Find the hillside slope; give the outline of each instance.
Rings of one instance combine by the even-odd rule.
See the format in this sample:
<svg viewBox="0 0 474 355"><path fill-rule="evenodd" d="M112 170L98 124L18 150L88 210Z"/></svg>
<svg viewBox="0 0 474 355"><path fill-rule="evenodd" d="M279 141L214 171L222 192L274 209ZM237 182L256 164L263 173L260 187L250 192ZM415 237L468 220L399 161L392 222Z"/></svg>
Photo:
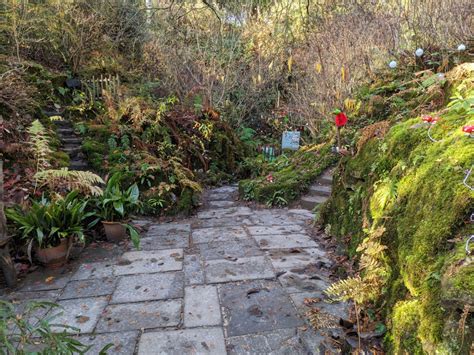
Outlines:
<svg viewBox="0 0 474 355"><path fill-rule="evenodd" d="M335 172L331 198L320 212L321 220L331 235L346 241L348 253L353 254L364 238L377 228L385 229L379 241L387 248L386 270L388 274L375 302L367 307L381 311L386 321L388 332L385 338L391 353L468 353L472 343L474 322L471 311L474 304L474 264L472 256L466 255L465 245L468 237L474 233L474 223L468 223L474 210L474 191L462 182L474 162L474 139L462 131L463 126L474 124L474 64L466 63L456 67L444 76L426 72L401 85L397 80L370 87L370 100L362 100L362 107L376 108L384 120L365 127L357 134L357 151L354 156L343 158ZM440 118L430 129L431 140L428 135L429 117ZM474 185L474 177L466 180L467 185ZM373 104L374 93L378 94L377 106ZM364 280L364 270L360 270L361 275Z"/></svg>

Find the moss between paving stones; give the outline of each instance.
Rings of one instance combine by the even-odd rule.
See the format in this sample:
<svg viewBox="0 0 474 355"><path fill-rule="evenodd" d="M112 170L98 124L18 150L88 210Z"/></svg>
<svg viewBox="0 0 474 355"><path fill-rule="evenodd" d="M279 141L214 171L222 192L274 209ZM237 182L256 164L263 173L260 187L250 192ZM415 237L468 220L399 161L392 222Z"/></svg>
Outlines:
<svg viewBox="0 0 474 355"><path fill-rule="evenodd" d="M428 139L426 126L420 125L420 117L406 116L393 126L384 137L371 138L354 157L343 158L335 174L332 198L321 209L321 219L331 235L349 240L348 251L353 255L358 244L364 236L364 228L383 225L386 229L382 242L387 245L392 269L390 280L380 298L380 303L387 320L389 332L386 339L390 353L468 353L473 337L473 319L468 317L464 331L457 332L463 307L474 302L474 266L472 258L467 257L464 248L466 237L474 233L474 226L465 222L473 211L474 193L462 184L466 171L474 162L474 140L465 136L460 129L465 125L472 123L473 115L451 108L445 103L432 115L439 114L442 118L433 129L433 134L442 141L433 143ZM467 64L453 70L447 77L452 79L445 88L447 98L459 85L465 85L464 95L474 99L474 66Z"/></svg>

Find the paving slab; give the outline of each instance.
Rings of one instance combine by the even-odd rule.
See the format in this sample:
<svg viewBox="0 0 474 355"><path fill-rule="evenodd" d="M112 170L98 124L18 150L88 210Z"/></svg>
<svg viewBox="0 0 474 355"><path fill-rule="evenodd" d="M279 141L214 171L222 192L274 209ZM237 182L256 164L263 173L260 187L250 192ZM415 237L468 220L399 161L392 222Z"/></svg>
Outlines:
<svg viewBox="0 0 474 355"><path fill-rule="evenodd" d="M239 217L226 217L211 219L197 219L192 222L192 227L196 229L201 228L206 228L219 227L230 226L239 227L245 225L251 225L255 223L250 220L249 216L241 216Z"/></svg>
<svg viewBox="0 0 474 355"><path fill-rule="evenodd" d="M282 213L258 213L258 211L256 211L256 213L249 217L252 223L248 225L257 226L266 226L287 225L288 223L288 217ZM297 224L298 223L292 222L293 224Z"/></svg>
<svg viewBox="0 0 474 355"><path fill-rule="evenodd" d="M252 257L240 258L234 261L230 260L211 260L207 261L204 263L206 279L208 283L215 283L237 281L244 280L265 279L274 278L275 274L269 261L263 256Z"/></svg>
<svg viewBox="0 0 474 355"><path fill-rule="evenodd" d="M86 345L93 345L87 353L88 354L100 354L100 352L108 343L113 345L107 350L107 354L122 355L128 355L133 354L138 340L139 332L137 331L129 331L127 332L119 332L102 334L90 335L86 335L78 336L77 339L82 343Z"/></svg>
<svg viewBox="0 0 474 355"><path fill-rule="evenodd" d="M223 186L218 188L212 189L209 192L209 194L211 199L214 194L229 193L236 193L238 190L238 186Z"/></svg>
<svg viewBox="0 0 474 355"><path fill-rule="evenodd" d="M300 225L296 225L286 224L287 225L267 226L248 226L249 233L253 236L260 235L278 235L287 234L300 233L304 233L304 229Z"/></svg>
<svg viewBox="0 0 474 355"><path fill-rule="evenodd" d="M138 355L154 355L159 354L182 355L186 354L193 355L197 354L220 355L226 354L224 335L221 327L217 328L198 328L179 330L144 333L141 337L139 344Z"/></svg>
<svg viewBox="0 0 474 355"><path fill-rule="evenodd" d="M123 276L119 278L115 291L112 296L111 304L118 303L124 303L145 301L178 298L183 298L184 280L184 276L182 272L166 272L168 273L150 274L144 274Z"/></svg>
<svg viewBox="0 0 474 355"><path fill-rule="evenodd" d="M230 217L245 216L249 216L253 213L250 208L246 207L233 207L229 208L212 209L204 211L198 213L198 218L204 219L217 218Z"/></svg>
<svg viewBox="0 0 474 355"><path fill-rule="evenodd" d="M326 253L322 250L318 248L295 248L291 250L271 250L268 255L274 268L278 271L283 271L298 268L306 268L313 265L323 264L329 266L331 265L331 261L326 258Z"/></svg>
<svg viewBox="0 0 474 355"><path fill-rule="evenodd" d="M318 291L322 292L330 286L330 282L322 278L316 274L310 275L296 273L289 271L279 276L278 278L283 287L287 290L288 293L298 293L312 291Z"/></svg>
<svg viewBox="0 0 474 355"><path fill-rule="evenodd" d="M228 336L236 336L250 334L279 329L292 328L305 324L299 316L289 297L281 286L277 281L250 281L252 282L232 283L219 286L219 294L223 311L224 323Z"/></svg>
<svg viewBox="0 0 474 355"><path fill-rule="evenodd" d="M290 294L290 296L297 309L299 313L303 316L313 307L332 316L337 324L340 318L346 318L348 314L349 308L348 304L344 302L330 302L332 303L325 302L326 297L321 290L314 292L307 292ZM304 299L313 299L310 305ZM313 302L318 301L320 302Z"/></svg>
<svg viewBox="0 0 474 355"><path fill-rule="evenodd" d="M6 299L15 303L20 302L39 300L44 301L50 302L54 302L60 297L61 290L47 290L43 291L24 292L18 291L8 293L1 296L2 299Z"/></svg>
<svg viewBox="0 0 474 355"><path fill-rule="evenodd" d="M177 271L182 269L183 249L169 249L167 250L145 251L133 251L124 253L121 259L120 258L114 267L114 275L120 275L153 273L169 271Z"/></svg>
<svg viewBox="0 0 474 355"><path fill-rule="evenodd" d="M166 236L171 234L184 233L189 233L191 229L191 227L190 223L177 223L171 222L173 223L154 224L150 225L149 230L148 228L147 236L155 236L162 235Z"/></svg>
<svg viewBox="0 0 474 355"><path fill-rule="evenodd" d="M108 332L145 329L153 328L177 326L180 322L182 301L177 299L160 301L111 305L107 306L103 312L96 329L96 333Z"/></svg>
<svg viewBox="0 0 474 355"><path fill-rule="evenodd" d="M184 281L185 285L189 285L202 284L205 282L204 271L202 263L200 259L199 255L185 255L183 265L184 277Z"/></svg>
<svg viewBox="0 0 474 355"><path fill-rule="evenodd" d="M65 300L59 301L58 305L63 308L63 313L56 318L55 317L53 323L65 325L80 329L80 333L92 333L97 322L107 304L107 297L95 297L93 298L88 298ZM59 310L53 309L49 314L57 314ZM72 333L79 333L76 331L71 329L66 331ZM53 328L53 329L61 331L64 329L57 327Z"/></svg>
<svg viewBox="0 0 474 355"><path fill-rule="evenodd" d="M237 204L235 201L219 200L217 201L209 201L208 204L210 208L226 208L235 206Z"/></svg>
<svg viewBox="0 0 474 355"><path fill-rule="evenodd" d="M79 280L69 282L63 291L59 299L68 299L81 298L101 296L111 295L114 291L116 282L116 278L105 278L101 279Z"/></svg>
<svg viewBox="0 0 474 355"><path fill-rule="evenodd" d="M308 236L304 234L294 234L280 235L276 234L274 235L255 235L254 237L258 244L262 249L280 249L303 248L309 248L318 246L315 241L314 241Z"/></svg>
<svg viewBox="0 0 474 355"><path fill-rule="evenodd" d="M83 280L100 278L113 277L113 266L114 262L110 261L105 261L103 262L98 262L82 264L76 272L72 277L71 280Z"/></svg>
<svg viewBox="0 0 474 355"><path fill-rule="evenodd" d="M256 354L280 354L291 355L295 354L308 355L310 353L302 341L297 328L291 328L287 329L280 329L273 331L241 336L231 337L227 338L227 352L229 355Z"/></svg>
<svg viewBox="0 0 474 355"><path fill-rule="evenodd" d="M23 286L19 288L19 291L43 291L61 289L68 283L71 278L71 274L66 270L46 270L42 272L38 270L30 274L29 274L23 282Z"/></svg>
<svg viewBox="0 0 474 355"><path fill-rule="evenodd" d="M243 227L218 227L214 228L207 228L197 229L193 230L192 235L192 240L194 244L219 242L240 240L249 238L246 231Z"/></svg>
<svg viewBox="0 0 474 355"><path fill-rule="evenodd" d="M263 251L259 248L254 240L250 238L246 238L246 239L221 242L207 243L198 244L198 246L200 253L205 260L210 260L232 258L239 258L253 256L258 256L263 255Z"/></svg>
<svg viewBox="0 0 474 355"><path fill-rule="evenodd" d="M220 325L222 322L218 295L216 286L208 285L202 285L200 286L189 286L185 288L184 309L184 326L190 328L190 327L209 326Z"/></svg>
<svg viewBox="0 0 474 355"><path fill-rule="evenodd" d="M187 248L189 245L189 232L178 232L176 233L171 233L167 235L154 235L150 233L146 233L144 238L141 238L140 243L141 250L147 251L148 250L174 249L177 248Z"/></svg>
<svg viewBox="0 0 474 355"><path fill-rule="evenodd" d="M233 200L236 195L235 193L224 192L221 192L217 193L213 193L209 196L209 200L217 201L220 200Z"/></svg>

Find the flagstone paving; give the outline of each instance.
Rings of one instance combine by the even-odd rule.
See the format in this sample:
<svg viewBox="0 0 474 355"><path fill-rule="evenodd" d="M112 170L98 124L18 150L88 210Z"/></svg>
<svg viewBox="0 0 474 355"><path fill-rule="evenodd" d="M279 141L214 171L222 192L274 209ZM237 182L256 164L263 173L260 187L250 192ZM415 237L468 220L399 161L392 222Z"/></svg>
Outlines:
<svg viewBox="0 0 474 355"><path fill-rule="evenodd" d="M318 354L333 350L325 334L338 335L333 324L317 330L311 328L305 315L316 304L318 312L337 323L347 310L345 304L330 304L323 302L323 291L330 283L328 269L332 264L311 231L312 213L306 210L292 209L260 209L241 205L236 199L237 187L227 186L205 192L204 205L195 217L177 222L160 224L148 219L137 220L136 224L143 228L141 251L129 250L121 255L81 265L75 272L56 272L48 282L38 282L27 284L8 297L19 301L36 298L57 302L64 307L64 313L55 321L80 329L81 333L78 337L82 342L93 345L90 354L97 354L104 345L112 343L110 354Z"/></svg>

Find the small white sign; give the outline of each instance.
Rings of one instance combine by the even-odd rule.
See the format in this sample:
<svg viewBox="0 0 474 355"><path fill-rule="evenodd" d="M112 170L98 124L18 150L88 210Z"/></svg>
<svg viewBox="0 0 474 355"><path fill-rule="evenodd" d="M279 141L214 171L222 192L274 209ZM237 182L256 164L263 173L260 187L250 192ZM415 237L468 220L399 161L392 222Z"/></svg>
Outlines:
<svg viewBox="0 0 474 355"><path fill-rule="evenodd" d="M300 134L302 134L298 131L285 131L284 133L283 131L282 142L282 149L298 150L300 145Z"/></svg>

